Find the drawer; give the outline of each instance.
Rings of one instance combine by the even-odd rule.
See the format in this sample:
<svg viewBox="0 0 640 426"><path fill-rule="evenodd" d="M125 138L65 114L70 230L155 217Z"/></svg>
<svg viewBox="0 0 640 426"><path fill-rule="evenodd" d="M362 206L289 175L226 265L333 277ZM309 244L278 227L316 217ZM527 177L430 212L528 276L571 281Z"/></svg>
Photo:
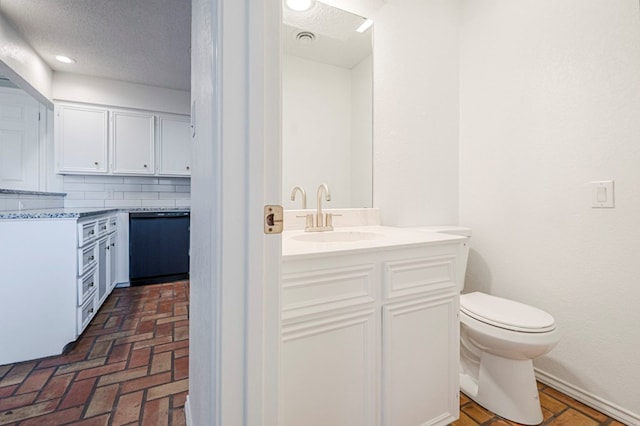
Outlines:
<svg viewBox="0 0 640 426"><path fill-rule="evenodd" d="M98 220L97 225L98 232L98 236L102 236L108 233L109 227L109 222L108 218L106 218Z"/></svg>
<svg viewBox="0 0 640 426"><path fill-rule="evenodd" d="M95 291L97 287L98 283L98 275L97 268L94 268L88 272L78 279L78 306L82 305Z"/></svg>
<svg viewBox="0 0 640 426"><path fill-rule="evenodd" d="M77 311L77 334L80 335L94 316L97 310L97 293L94 293Z"/></svg>
<svg viewBox="0 0 640 426"><path fill-rule="evenodd" d="M383 283L384 299L388 300L417 295L422 293L455 288L456 284L456 255L448 255L383 262Z"/></svg>
<svg viewBox="0 0 640 426"><path fill-rule="evenodd" d="M79 229L78 236L78 246L82 247L96 238L98 233L97 226L97 221L90 221L78 224Z"/></svg>
<svg viewBox="0 0 640 426"><path fill-rule="evenodd" d="M108 218L108 232L111 233L116 231L117 229L117 216L113 216Z"/></svg>
<svg viewBox="0 0 640 426"><path fill-rule="evenodd" d="M82 276L93 267L97 264L98 254L98 247L96 243L94 243L86 247L78 249L78 275Z"/></svg>

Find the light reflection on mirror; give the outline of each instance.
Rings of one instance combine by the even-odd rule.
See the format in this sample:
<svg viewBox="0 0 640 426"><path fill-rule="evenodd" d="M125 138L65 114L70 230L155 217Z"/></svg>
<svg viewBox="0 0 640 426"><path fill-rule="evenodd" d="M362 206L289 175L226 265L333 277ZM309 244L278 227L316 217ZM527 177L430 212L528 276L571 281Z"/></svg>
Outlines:
<svg viewBox="0 0 640 426"><path fill-rule="evenodd" d="M308 208L316 208L316 190L321 183L327 183L331 189L332 201L323 205L328 208L372 207L372 27L361 33L355 31L367 19L316 1L311 9L298 13L283 5L283 61L282 65L283 141L283 204L288 209L301 208L300 196L293 203L290 199L292 188L300 184L307 192Z"/></svg>

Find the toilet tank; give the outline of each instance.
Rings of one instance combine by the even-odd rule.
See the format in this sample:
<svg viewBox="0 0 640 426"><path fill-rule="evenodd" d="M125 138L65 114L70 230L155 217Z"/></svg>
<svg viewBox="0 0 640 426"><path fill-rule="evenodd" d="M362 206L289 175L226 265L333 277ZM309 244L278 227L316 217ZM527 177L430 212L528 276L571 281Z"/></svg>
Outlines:
<svg viewBox="0 0 640 426"><path fill-rule="evenodd" d="M458 282L459 291L463 290L470 245L470 239L472 232L470 228L459 226L450 226L444 225L442 226L430 226L418 227L418 229L423 231L450 234L467 237L467 241L460 245L460 261L457 265L456 272L456 278Z"/></svg>

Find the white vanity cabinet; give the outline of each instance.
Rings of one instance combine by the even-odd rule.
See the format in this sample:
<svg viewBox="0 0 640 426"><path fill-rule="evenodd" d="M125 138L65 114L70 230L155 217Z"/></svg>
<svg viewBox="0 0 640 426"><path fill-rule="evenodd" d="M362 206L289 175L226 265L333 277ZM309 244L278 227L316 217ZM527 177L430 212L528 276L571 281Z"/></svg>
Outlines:
<svg viewBox="0 0 640 426"><path fill-rule="evenodd" d="M280 404L283 425L375 425L396 426L445 425L455 420L459 413L458 361L459 351L458 293L456 283L456 265L459 241L420 245L413 245L349 253L323 253L317 256L284 256L282 280L281 387Z"/></svg>
<svg viewBox="0 0 640 426"><path fill-rule="evenodd" d="M189 118L184 116L164 115L158 116L158 154L159 160L158 169L158 173L163 175L182 176L190 176L191 160L191 130Z"/></svg>
<svg viewBox="0 0 640 426"><path fill-rule="evenodd" d="M56 148L56 158L57 168L60 173L76 173L105 174L108 170L108 111L102 108L79 105L57 104L55 108Z"/></svg>
<svg viewBox="0 0 640 426"><path fill-rule="evenodd" d="M142 174L155 174L155 120L154 115L149 113L116 110L111 112L112 134L112 173L117 174L133 175Z"/></svg>
<svg viewBox="0 0 640 426"><path fill-rule="evenodd" d="M115 277L116 256L111 254L111 243L117 240L117 225L116 212L110 214L76 218L33 218L0 220L0 258L12 260L3 264L0 291L0 323L7 325L0 330L2 345L0 352L0 365L60 354L68 344L76 340L86 327L113 288L111 277Z"/></svg>

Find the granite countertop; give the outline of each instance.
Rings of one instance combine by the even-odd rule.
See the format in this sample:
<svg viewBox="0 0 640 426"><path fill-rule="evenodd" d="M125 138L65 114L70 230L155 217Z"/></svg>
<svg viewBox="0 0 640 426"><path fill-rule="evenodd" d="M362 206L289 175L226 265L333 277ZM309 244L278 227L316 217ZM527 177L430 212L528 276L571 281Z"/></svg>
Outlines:
<svg viewBox="0 0 640 426"><path fill-rule="evenodd" d="M159 212L180 211L178 212L190 211L190 208L176 208L172 207L170 208L64 208L42 209L4 211L0 212L0 220L15 219L21 220L28 219L74 219L100 215L105 214L123 212Z"/></svg>

